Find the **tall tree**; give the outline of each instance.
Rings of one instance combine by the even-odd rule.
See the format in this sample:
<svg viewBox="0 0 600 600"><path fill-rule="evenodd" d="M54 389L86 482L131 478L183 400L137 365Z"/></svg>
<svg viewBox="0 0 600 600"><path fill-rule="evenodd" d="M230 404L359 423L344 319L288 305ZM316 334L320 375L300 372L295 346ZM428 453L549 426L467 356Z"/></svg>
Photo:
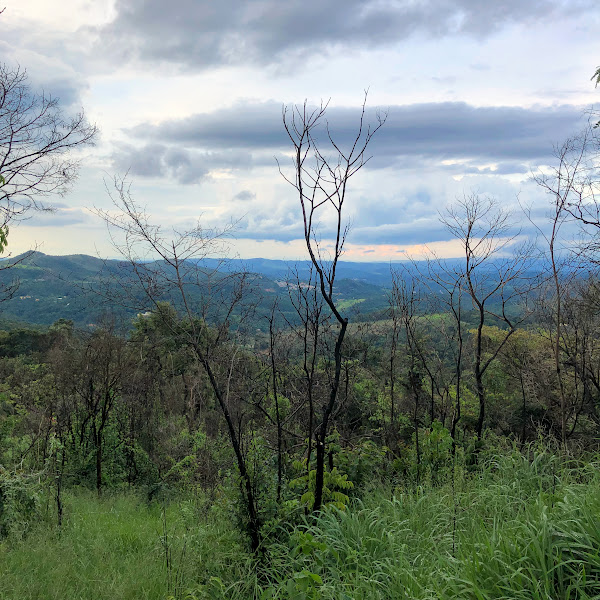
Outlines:
<svg viewBox="0 0 600 600"><path fill-rule="evenodd" d="M335 347L333 351L333 372L330 382L329 397L325 404L319 425L316 430L316 477L313 510L320 510L323 500L326 444L331 418L336 408L342 371L343 345L348 325L348 318L342 315L334 294L337 269L349 228L344 212L350 179L368 162L367 150L372 138L385 122L386 115L378 113L375 125L370 127L365 121L366 93L357 131L350 141L346 149L332 136L326 117L327 103L313 109L306 103L283 108L283 124L293 148L293 176L288 176L280 169L282 176L295 189L302 212L305 244L316 273L317 285L324 301L338 326ZM333 218L334 226L332 249L328 250L322 243L317 223L326 213L328 208Z"/></svg>
<svg viewBox="0 0 600 600"><path fill-rule="evenodd" d="M251 403L250 381L244 372L244 355L232 329L232 322L243 323L246 315L253 311L255 301L249 288L250 278L247 273L232 273L203 265L202 259L224 253L223 232L207 231L199 225L186 232L174 232L152 223L149 217L135 202L126 183L115 179L114 205L117 211L98 211L111 230L113 244L125 260L126 278L113 282L119 287L110 289L111 300L134 304L141 310L153 310L178 343L187 347L197 364L204 372L224 420L240 477L242 498L247 518L247 530L253 551L257 551L261 543L261 521L256 490L244 442L248 417L242 407ZM166 301L178 310L174 319L172 310L166 310Z"/></svg>
<svg viewBox="0 0 600 600"><path fill-rule="evenodd" d="M593 262L597 262L598 240L600 229L600 206L597 199L600 191L596 155L598 140L592 127L587 127L580 134L573 136L554 149L555 163L548 169L534 174L534 180L550 197L551 208L548 232L536 225L539 233L546 244L546 253L550 265L548 298L551 304L545 307L545 312L552 315L552 329L551 334L556 378L560 399L561 441L565 448L568 428L568 401L562 369L561 344L563 321L563 303L570 281L574 275L573 262L573 254L567 249L561 230L567 221L574 219L582 225L585 243L579 250Z"/></svg>

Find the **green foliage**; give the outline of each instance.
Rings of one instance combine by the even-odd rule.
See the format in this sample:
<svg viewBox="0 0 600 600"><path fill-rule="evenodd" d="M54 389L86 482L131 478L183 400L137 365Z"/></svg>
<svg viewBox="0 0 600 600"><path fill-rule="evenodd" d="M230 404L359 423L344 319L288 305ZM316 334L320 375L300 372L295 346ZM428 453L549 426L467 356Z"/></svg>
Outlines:
<svg viewBox="0 0 600 600"><path fill-rule="evenodd" d="M340 447L338 451L335 455L335 463L340 472L345 474L352 485L349 489L355 488L360 489L370 484L373 478L373 473L382 473L384 468L385 459L388 453L387 449L378 445L374 441L366 439L352 447L348 446Z"/></svg>
<svg viewBox="0 0 600 600"><path fill-rule="evenodd" d="M13 358L19 356L30 355L34 353L47 352L52 344L52 336L42 331L36 329L19 327L10 331L0 331L0 357L9 357Z"/></svg>
<svg viewBox="0 0 600 600"><path fill-rule="evenodd" d="M408 599L506 598L547 600L551 598L596 598L599 592L600 479L594 465L569 465L547 453L532 452L530 459L517 452L487 458L481 472L475 477L466 477L459 470L453 484L404 491L398 488L390 501L388 489L373 493L362 501L355 500L346 511L328 511L290 537L291 553L282 547L273 559L273 570L284 569L282 574L271 573L284 587L293 575L304 570L320 576L319 598L400 598Z"/></svg>
<svg viewBox="0 0 600 600"><path fill-rule="evenodd" d="M0 463L6 466L0 479L1 559L17 561L6 572L10 584L0 583L0 597L29 597L19 585L16 564L43 559L70 581L70 597L95 597L93 589L79 584L50 557L21 558L34 550L19 538L49 545L68 565L93 555L84 571L99 581L119 565L80 539L90 531L94 543L120 553L121 561L137 561L152 583L146 592L143 579L137 580L144 597L183 599L250 598L272 599L425 598L584 598L596 595L599 506L593 499L600 486L593 467L568 462L545 449L559 422L546 336L528 330L516 331L485 375L488 429L481 440L473 435L479 407L470 366L473 349L467 323L460 385L461 415L454 441L450 434L458 396L451 353L432 329L453 325L443 314L417 321L425 355L411 358L400 334L397 361L390 367L382 331L371 340L356 327L344 348L339 410L332 413L326 446L323 509L313 515L316 481L314 445L308 463L308 431L318 426L334 365L318 356L314 364L312 406L308 402L304 341L292 330L278 331L275 366L278 395L274 396L269 351L258 328L241 331L237 342L226 327L218 330L199 317L191 324L181 320L175 305L160 301L154 311L136 316L127 338L107 329L81 333L63 318L46 330L11 329L0 333ZM574 440L590 445L597 430L596 398L588 383L577 380L581 357L574 348L574 365L564 361L566 390L580 413L571 419ZM52 597L48 590L63 589L40 567L40 584L31 597ZM248 526L260 522L260 547L255 556L246 552ZM48 524L55 522L58 490L66 497L61 535ZM100 455L103 499L97 501L74 487L95 488ZM484 355L505 333L495 326L484 329ZM133 590L117 577L107 597L135 597ZM208 348L211 374L190 348L190 340ZM44 269L26 262L21 267L27 276L41 279ZM332 332L324 325L317 346L332 343ZM218 379L224 394L217 399L210 378ZM237 450L242 454L248 480L241 478ZM232 448L229 426L235 428L240 447ZM225 424L219 402L226 405L232 420ZM527 447L538 429L542 441ZM138 509L150 525L131 515ZM73 545L63 548L54 536ZM389 369L394 368L394 397ZM250 488L254 505L247 504Z"/></svg>
<svg viewBox="0 0 600 600"><path fill-rule="evenodd" d="M26 535L29 531L42 517L42 488L40 475L28 475L16 472L10 473L0 466L0 537L5 537L9 535L18 537Z"/></svg>
<svg viewBox="0 0 600 600"><path fill-rule="evenodd" d="M429 475L434 483L446 479L447 471L452 467L452 450L453 442L449 431L438 421L434 421L429 428L424 431L421 440L421 451L422 471Z"/></svg>
<svg viewBox="0 0 600 600"><path fill-rule="evenodd" d="M49 600L74 600L78 598L94 598L98 600L137 600L144 598L151 600L165 600L173 591L169 590L163 542L163 510L157 503L147 504L136 494L107 495L100 500L93 492L78 490L65 494L65 521L60 532L43 522L30 528L28 538L20 539L12 536L0 543L0 598L27 600L42 598ZM205 511L204 497L199 496L179 496L176 501L165 506L166 518L173 567L180 575L181 584L176 594L177 600L187 597L210 598L203 591L217 588L215 581L219 578L226 586L225 594L216 598L252 598L251 588L256 578L255 563L244 553L239 534L227 518L215 518L215 513Z"/></svg>
<svg viewBox="0 0 600 600"><path fill-rule="evenodd" d="M201 429L191 432L181 423L180 428L169 441L170 452L165 461L169 468L161 475L162 480L181 489L192 489L201 483L205 489L216 483L210 473L215 473L231 464L231 454L227 445L221 437L211 438Z"/></svg>
<svg viewBox="0 0 600 600"><path fill-rule="evenodd" d="M227 596L225 587L220 577L211 576L206 584L202 584L193 590L188 590L181 596L175 596L169 595L167 600L177 600L182 597L185 600L226 600Z"/></svg>
<svg viewBox="0 0 600 600"><path fill-rule="evenodd" d="M0 253L5 251L8 245L8 235L9 231L8 226L4 226L0 227Z"/></svg>
<svg viewBox="0 0 600 600"><path fill-rule="evenodd" d="M293 574L287 581L285 585L285 598L292 600L320 600L322 597L319 590L323 583L320 576L305 569L300 572Z"/></svg>
<svg viewBox="0 0 600 600"><path fill-rule="evenodd" d="M19 410L14 401L6 390L0 393L0 465L5 465L12 464L16 450L23 442L22 437L16 433L25 416L25 411Z"/></svg>
<svg viewBox="0 0 600 600"><path fill-rule="evenodd" d="M435 421L428 427L419 428L419 447L417 452L414 430L409 420L404 418L406 430L410 432L410 443L400 444L396 455L392 462L392 467L400 481L412 484L416 483L420 484L426 481L435 484L446 481L458 461L462 461L462 450L459 445L455 450L455 456L452 455L453 443L450 433L439 421Z"/></svg>
<svg viewBox="0 0 600 600"><path fill-rule="evenodd" d="M291 529L288 536L272 543L262 561L248 555L227 511L218 500L207 510L206 498L181 496L166 505L145 504L133 494L97 498L89 492L68 493L65 500L66 521L59 536L44 521L33 523L25 540L15 535L0 543L0 598L27 600L38 598L69 600L76 598L178 600L348 600L353 599L455 600L459 598L533 600L598 598L600 591L600 479L597 456L586 461L565 460L533 446L526 455L515 451L483 457L480 471L471 476L457 469L454 480L440 485L373 489L361 500L351 500L344 511L331 507L316 518L311 516ZM180 575L177 589L169 589L165 562L163 512L166 520L172 567Z"/></svg>
<svg viewBox="0 0 600 600"><path fill-rule="evenodd" d="M349 501L349 497L343 492L354 488L353 482L348 480L348 474L342 474L335 466L332 470L325 469L324 476L323 498L322 507L332 506L344 511ZM295 489L303 490L300 501L309 511L313 509L315 497L314 495L316 486L316 469L311 469L308 473L306 472L307 464L306 459L294 462L293 467L299 472L304 473L289 482L290 488Z"/></svg>

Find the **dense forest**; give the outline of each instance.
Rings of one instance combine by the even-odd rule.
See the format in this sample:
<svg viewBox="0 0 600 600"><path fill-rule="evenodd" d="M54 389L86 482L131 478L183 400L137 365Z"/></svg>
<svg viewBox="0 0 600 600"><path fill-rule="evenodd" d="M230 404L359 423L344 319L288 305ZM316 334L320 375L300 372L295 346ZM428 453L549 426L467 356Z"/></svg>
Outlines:
<svg viewBox="0 0 600 600"><path fill-rule="evenodd" d="M600 478L598 474L600 417L600 284L597 273L597 130L592 127L557 149L555 169L533 175L547 194L550 220L539 226L526 209L518 217L484 194L468 193L441 214L443 224L462 250L461 258L449 262L430 253L425 259L392 266L387 289L376 294L365 284L340 277L347 228L344 209L351 178L367 163L370 140L385 123L384 113L369 127L363 113L349 150L341 150L322 127L326 106L312 110L306 105L283 110L284 126L293 149L293 169L286 175L301 207L308 261L274 281L221 259L227 230L165 231L136 203L124 181L114 180L114 211L102 212L122 260L103 264L106 271L78 276L69 298L78 308L96 306L77 327L62 305L63 293L42 277L44 254L5 260L5 299L19 293L14 277L30 275L55 301L51 326L27 327L15 321L0 332L0 598L8 598L486 598L600 598ZM333 216L337 237L329 247L322 242L317 225L325 209ZM528 221L538 234L535 242L514 223ZM564 232L580 226L577 244Z"/></svg>

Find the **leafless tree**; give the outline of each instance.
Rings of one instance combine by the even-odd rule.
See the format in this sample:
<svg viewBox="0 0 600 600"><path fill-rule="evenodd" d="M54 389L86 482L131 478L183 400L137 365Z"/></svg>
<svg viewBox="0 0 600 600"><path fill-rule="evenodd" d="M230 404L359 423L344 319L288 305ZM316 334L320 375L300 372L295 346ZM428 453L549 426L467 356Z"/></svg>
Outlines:
<svg viewBox="0 0 600 600"><path fill-rule="evenodd" d="M274 419L269 412L263 411L269 420L273 421L276 429L277 475L276 500L279 504L281 497L283 480L284 460L284 430L286 418L282 410L281 403L282 373L283 369L280 363L284 363L285 352L281 334L276 325L276 316L278 309L277 301L273 301L270 313L266 318L268 323L269 339L269 353L270 380L267 386L267 392L265 395L267 398L272 395L274 407Z"/></svg>
<svg viewBox="0 0 600 600"><path fill-rule="evenodd" d="M390 410L390 421L388 429L386 433L386 445L394 451L396 450L397 440L397 405L396 401L397 391L397 368L399 339L401 331L401 326L400 311L397 305L396 299L398 295L393 292L388 296L389 314L391 322L391 327L389 331L389 353L388 360L389 388ZM395 289L397 286L398 276L393 274L393 283Z"/></svg>
<svg viewBox="0 0 600 600"><path fill-rule="evenodd" d="M421 453L419 431L422 424L422 416L423 382L419 367L428 368L428 361L425 355L425 350L417 328L417 310L421 300L414 279L402 278L395 274L393 278L393 284L390 303L392 308L393 334L398 326L404 328L405 354L407 365L403 385L412 403L411 412L415 442L416 468L416 483L420 485L421 463Z"/></svg>
<svg viewBox="0 0 600 600"><path fill-rule="evenodd" d="M71 116L65 115L59 104L59 99L46 94L33 92L27 83L27 72L18 67L12 68L5 64L0 64L0 174L3 179L0 189L0 225L4 228L13 220L23 217L32 209L46 209L41 199L53 194L64 194L77 176L79 162L73 156L73 150L93 143L97 135L97 128L87 123L83 111Z"/></svg>
<svg viewBox="0 0 600 600"><path fill-rule="evenodd" d="M410 269L392 271L393 286L390 301L393 331L398 326L393 322L402 316L406 335L411 337L407 342L429 383L429 419L432 424L437 418L445 427L447 418L451 415L451 432L454 437L460 416L460 389L462 370L463 340L463 324L461 318L461 278L459 273L432 255L426 257L425 261L413 261ZM431 335L435 336L435 344L431 343ZM454 385L457 389L455 393L451 390Z"/></svg>
<svg viewBox="0 0 600 600"><path fill-rule="evenodd" d="M96 471L96 488L98 495L102 495L103 477L102 473L105 430L126 376L124 341L108 330L101 330L92 334L81 350L73 367L74 391L81 408L81 429L90 433L95 455Z"/></svg>
<svg viewBox="0 0 600 600"><path fill-rule="evenodd" d="M598 255L600 248L600 139L597 129L589 125L582 132L568 139L561 145L554 149L555 164L547 171L534 174L534 180L553 198L553 209L557 214L558 230L565 220L573 219L580 225L581 238L576 247L576 251L585 259L596 265L600 262Z"/></svg>
<svg viewBox="0 0 600 600"><path fill-rule="evenodd" d="M307 472L310 472L315 428L315 408L318 382L317 363L319 352L319 340L330 324L323 318L324 303L322 297L318 291L314 268L312 264L307 278L303 281L297 268L288 277L288 292L291 303L294 308L300 322L298 328L291 324L291 329L296 332L302 347L302 354L303 390L308 408L307 431L307 450L306 454Z"/></svg>
<svg viewBox="0 0 600 600"><path fill-rule="evenodd" d="M293 176L288 176L280 169L282 176L297 192L303 218L304 238L309 255L317 275L317 284L324 301L338 325L337 339L333 353L334 370L330 383L329 398L325 405L321 419L316 431L316 472L314 510L321 509L323 497L326 445L331 416L336 408L342 370L343 344L349 320L342 315L334 297L334 289L337 269L349 228L343 212L350 180L368 162L367 149L374 135L385 123L386 115L378 113L375 125L370 127L365 121L366 93L357 132L345 150L333 137L325 116L328 103L312 109L307 103L283 108L283 124L293 148ZM328 209L333 213L334 224L333 245L329 252L322 243L317 222Z"/></svg>
<svg viewBox="0 0 600 600"><path fill-rule="evenodd" d="M79 164L72 154L73 149L93 143L97 135L96 127L88 124L82 111L71 117L64 116L57 99L43 93L39 94L32 91L28 85L26 72L19 67L13 68L0 63L0 254L4 253L7 246L8 224L26 216L31 209L47 210L41 199L52 194L64 194L76 177ZM10 299L18 288L18 279L0 286L0 301ZM28 257L26 252L19 258L3 262L0 271L9 268Z"/></svg>
<svg viewBox="0 0 600 600"><path fill-rule="evenodd" d="M598 349L598 281L594 275L586 279L573 281L569 288L569 292L563 298L561 335L559 348L566 391L566 402L564 419L561 410L561 428L564 420L566 429L564 436L566 441L576 430L582 414L586 412L592 420L596 420L599 358Z"/></svg>
<svg viewBox="0 0 600 600"><path fill-rule="evenodd" d="M476 393L479 403L479 411L476 429L477 438L481 439L485 420L486 396L484 375L510 337L516 330L516 326L525 319L527 312L521 308L520 313L511 312L511 308L525 298L530 286L527 270L533 255L531 244L518 245L506 256L517 235L513 230L510 214L499 207L493 199L473 193L463 197L442 216L442 221L448 230L461 244L464 259L459 280L477 315L474 345L474 374ZM483 327L491 321L503 325L505 333L495 346L485 349Z"/></svg>
<svg viewBox="0 0 600 600"><path fill-rule="evenodd" d="M448 314L450 318L448 322L444 319L437 319L431 324L438 329L445 346L439 348L438 353L444 354L448 356L447 362L452 365L451 373L446 374L444 367L445 361L441 360L441 367L435 380L439 395L442 400L449 399L454 395L454 400L451 415L450 433L453 440L453 451L455 451L458 432L457 428L462 416L462 395L464 359L465 333L463 319L463 301L464 295L462 271L453 267L434 257L429 257L426 261L425 275L421 280L426 284L429 294L430 303L433 303L432 313L438 313L441 306L443 312ZM454 386L454 394L451 391Z"/></svg>
<svg viewBox="0 0 600 600"><path fill-rule="evenodd" d="M536 225L541 238L545 241L550 265L551 297L554 330L552 334L552 342L556 377L560 395L561 442L566 448L567 428L567 400L562 370L561 345L563 314L563 302L569 282L574 274L573 263L573 255L566 246L560 231L568 220L576 220L581 224L585 242L576 249L575 256L579 255L593 262L597 262L598 239L600 231L600 206L598 202L600 183L597 161L598 138L590 125L579 134L568 139L560 146L555 147L554 152L556 163L544 171L541 170L533 175L534 180L551 197L550 232Z"/></svg>

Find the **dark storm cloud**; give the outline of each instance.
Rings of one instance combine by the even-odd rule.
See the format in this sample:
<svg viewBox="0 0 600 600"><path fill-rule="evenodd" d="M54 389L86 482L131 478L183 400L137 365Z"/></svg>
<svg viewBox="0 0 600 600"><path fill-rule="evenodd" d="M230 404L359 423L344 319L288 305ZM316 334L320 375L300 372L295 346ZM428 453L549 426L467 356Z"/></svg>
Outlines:
<svg viewBox="0 0 600 600"><path fill-rule="evenodd" d="M368 153L374 157L369 166L377 168L393 167L417 168L447 161L462 161L463 165L443 165L444 169L464 173L495 174L524 173L530 169L526 163L540 161L550 157L553 145L567 138L584 124L581 108L570 105L526 108L512 107L475 107L459 102L419 104L389 107L387 121L372 142ZM127 131L133 142L137 141L142 147L128 146L126 158L135 174L149 176L170 171L182 182L194 182L204 177L211 168L243 168L260 164L275 165L273 155L280 155L291 147L281 121L282 105L274 102L241 105L155 125L143 124ZM335 140L346 147L355 135L360 113L356 109L331 107L326 114ZM375 123L375 111L369 111L367 118ZM125 160L121 153L116 164L123 165ZM485 164L491 162L498 163L493 169Z"/></svg>
<svg viewBox="0 0 600 600"><path fill-rule="evenodd" d="M223 149L228 148L280 148L285 145L287 137L282 126L282 104L274 102L257 102L241 104L209 113L200 113L183 119L166 121L158 125L142 124L126 131L133 137L179 144L190 147Z"/></svg>
<svg viewBox="0 0 600 600"><path fill-rule="evenodd" d="M205 0L172 0L167 6L160 0L116 0L116 16L112 22L96 30L104 52L114 52L122 59L175 63L194 70L216 65L245 63L270 64L286 61L291 66L293 58L304 57L313 53L323 54L335 48L379 47L392 44L414 35L441 37L450 35L465 34L480 37L489 35L513 23L542 22L557 15L574 15L595 5L588 0L566 2L558 0L506 0L494 2L475 0L319 0L223 0L216 2Z"/></svg>

